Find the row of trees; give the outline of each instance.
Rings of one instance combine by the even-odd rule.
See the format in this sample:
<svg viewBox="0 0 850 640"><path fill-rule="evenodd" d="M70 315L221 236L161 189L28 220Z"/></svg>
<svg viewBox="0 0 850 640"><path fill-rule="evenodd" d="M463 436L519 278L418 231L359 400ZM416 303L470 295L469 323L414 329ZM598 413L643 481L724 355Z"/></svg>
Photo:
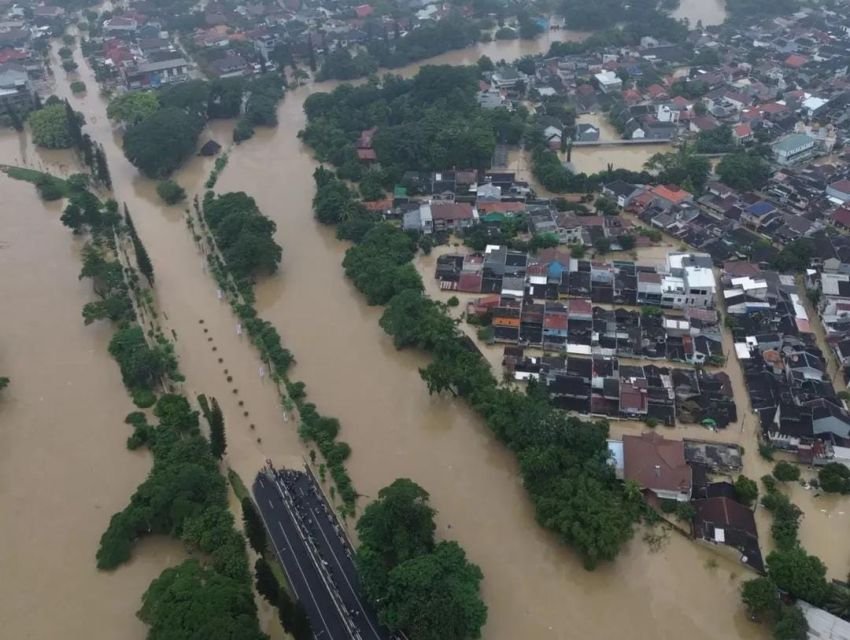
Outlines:
<svg viewBox="0 0 850 640"><path fill-rule="evenodd" d="M130 413L125 420L135 428L126 445L130 448L148 447L154 456L154 466L125 509L114 515L102 536L96 556L98 568L111 570L129 559L137 539L148 534L173 535L204 555L205 561L189 560L162 573L146 590L138 617L149 625L148 639L157 640L178 640L222 635L247 640L263 640L267 637L260 631L242 535L236 530L228 506L225 484L219 472L215 453L224 451L223 421L216 403L210 413L212 422L218 424L221 438L213 447L200 433L198 415L182 395L165 394L155 400L153 390L164 376L175 382L181 380L172 346L160 333L152 332L153 346L149 345L142 327L136 323L128 290L137 286L138 278L131 267L123 268L115 257L119 250L114 235L134 235L137 257L141 246L126 208L124 227L114 201L102 204L77 180L69 180L66 188L71 189L70 205L63 215L63 222L79 234L88 234L92 242L85 247L81 277L90 277L101 300L85 307L86 322L99 318L110 319L117 325L108 349L118 363L126 386L135 392L142 390L150 396L157 425L149 425L143 412Z"/></svg>
<svg viewBox="0 0 850 640"><path fill-rule="evenodd" d="M800 609L793 605L784 604L780 598L780 592L819 607L824 607L836 615L850 620L850 591L847 587L831 583L826 579L826 567L820 559L807 553L800 543L798 535L802 512L779 490L776 480L786 481L795 479L799 474L799 469L795 475L782 463L777 463L772 476L766 476L761 479L767 491L760 502L773 516L771 532L776 548L767 556L767 575L746 582L742 587L742 599L752 617L771 625L776 640L806 640L808 627L805 617Z"/></svg>
<svg viewBox="0 0 850 640"><path fill-rule="evenodd" d="M478 566L468 561L462 548L454 541L435 542L434 509L430 506L428 493L410 479L398 479L380 490L377 499L367 506L357 525L360 544L356 559L363 588L368 599L376 605L380 621L392 631L405 633L411 640L461 640L480 637L481 628L486 621L487 609L480 597L480 583L483 576Z"/></svg>
<svg viewBox="0 0 850 640"><path fill-rule="evenodd" d="M188 560L173 568L165 570L150 586L144 595L139 617L150 626L148 637L153 639L211 637L221 634L251 640L262 640L267 637L259 630L243 536L235 529L233 518L227 506L226 487L209 443L200 433L198 416L184 396L165 394L157 402L153 411L160 423L151 429L147 444L154 457L153 467L147 478L138 488L125 509L114 515L101 539L97 554L98 568L111 569L127 561L137 540L144 535L159 534L175 536L207 556L208 561Z"/></svg>
<svg viewBox="0 0 850 640"><path fill-rule="evenodd" d="M434 360L420 372L431 393L445 392L463 397L482 415L496 435L516 453L520 461L524 482L535 504L539 521L577 549L590 569L600 562L613 559L632 534L634 525L640 514L641 496L631 487L622 487L607 462L607 424L583 422L569 417L551 407L544 388L531 385L527 394L501 387L493 376L488 364L477 352L469 350L443 307L423 294L422 281L410 262L416 251L416 240L396 227L366 218L360 221L355 245L348 250L343 265L347 274L372 304L387 305L381 320L382 327L393 337L397 347L418 347L430 352Z"/></svg>

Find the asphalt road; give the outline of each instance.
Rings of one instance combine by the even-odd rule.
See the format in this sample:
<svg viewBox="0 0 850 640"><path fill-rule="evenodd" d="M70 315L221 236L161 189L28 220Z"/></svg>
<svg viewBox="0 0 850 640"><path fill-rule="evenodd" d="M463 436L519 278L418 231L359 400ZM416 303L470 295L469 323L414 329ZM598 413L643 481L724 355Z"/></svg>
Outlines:
<svg viewBox="0 0 850 640"><path fill-rule="evenodd" d="M341 615L317 567L310 554L290 511L286 506L278 488L264 476L258 476L253 487L255 500L259 508L276 553L284 568L292 590L307 612L315 638L319 640L351 638Z"/></svg>
<svg viewBox="0 0 850 640"><path fill-rule="evenodd" d="M390 640L394 636L378 624L376 614L362 596L353 557L354 552L343 534L335 515L312 477L301 471L285 470L277 473L274 480L264 473L259 473L253 487L254 496L278 556L284 567L295 594L307 611L316 639Z"/></svg>

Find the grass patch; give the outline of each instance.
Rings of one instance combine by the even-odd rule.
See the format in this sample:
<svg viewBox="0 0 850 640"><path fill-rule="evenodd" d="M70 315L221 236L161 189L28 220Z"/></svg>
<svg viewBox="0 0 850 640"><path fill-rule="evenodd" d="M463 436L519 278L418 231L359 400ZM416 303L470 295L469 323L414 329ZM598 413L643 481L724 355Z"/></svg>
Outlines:
<svg viewBox="0 0 850 640"><path fill-rule="evenodd" d="M70 185L67 180L53 176L47 173L31 169L7 165L0 165L0 171L4 172L10 178L27 182L37 186L49 183L53 192L61 195L61 197L68 197L70 193Z"/></svg>
<svg viewBox="0 0 850 640"><path fill-rule="evenodd" d="M279 562L276 554L273 549L269 547L263 555L264 559L268 562L279 584L294 598L293 592L288 583L288 579ZM228 468L227 476L233 490L240 502L245 497L251 498L251 494L239 475L233 470Z"/></svg>

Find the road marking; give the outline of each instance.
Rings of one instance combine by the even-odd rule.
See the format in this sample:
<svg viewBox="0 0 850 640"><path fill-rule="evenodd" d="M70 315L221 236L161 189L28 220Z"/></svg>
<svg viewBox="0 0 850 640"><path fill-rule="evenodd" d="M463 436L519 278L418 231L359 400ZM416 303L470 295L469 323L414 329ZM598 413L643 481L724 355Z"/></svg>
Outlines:
<svg viewBox="0 0 850 640"><path fill-rule="evenodd" d="M355 590L349 580L346 572L335 552L333 546L328 539L321 525L318 521L318 517L311 507L311 512L313 513L317 528L324 539L347 585L357 604L360 608L361 612L368 623L375 637L381 639L380 635L373 625L370 617L365 610Z"/></svg>
<svg viewBox="0 0 850 640"><path fill-rule="evenodd" d="M274 510L274 505L271 499L267 499L268 503L271 509Z"/></svg>
<svg viewBox="0 0 850 640"><path fill-rule="evenodd" d="M308 591L315 607L318 612L322 622L329 637L331 636L329 628L322 612L322 608L319 605L313 592L309 582L303 569L297 554L280 520L276 521L285 539L288 546L292 551L291 555L295 561L299 571L301 574ZM280 560L283 564L283 559L281 556ZM329 592L329 595L332 600L332 596ZM343 626L345 621L343 619ZM289 514L291 520L291 514Z"/></svg>

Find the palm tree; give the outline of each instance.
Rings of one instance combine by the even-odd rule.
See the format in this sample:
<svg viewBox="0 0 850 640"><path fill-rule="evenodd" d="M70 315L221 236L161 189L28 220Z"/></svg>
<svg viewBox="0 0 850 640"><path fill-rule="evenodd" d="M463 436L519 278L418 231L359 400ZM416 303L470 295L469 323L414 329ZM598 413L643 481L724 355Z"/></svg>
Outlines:
<svg viewBox="0 0 850 640"><path fill-rule="evenodd" d="M827 610L834 615L838 616L845 619L850 619L850 588L842 586L834 586L831 590L830 598L826 606Z"/></svg>

